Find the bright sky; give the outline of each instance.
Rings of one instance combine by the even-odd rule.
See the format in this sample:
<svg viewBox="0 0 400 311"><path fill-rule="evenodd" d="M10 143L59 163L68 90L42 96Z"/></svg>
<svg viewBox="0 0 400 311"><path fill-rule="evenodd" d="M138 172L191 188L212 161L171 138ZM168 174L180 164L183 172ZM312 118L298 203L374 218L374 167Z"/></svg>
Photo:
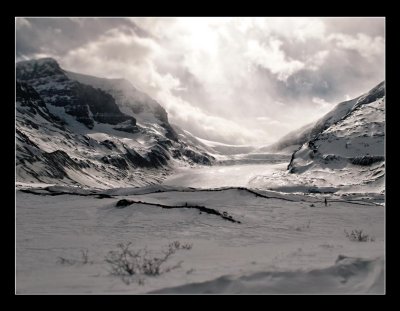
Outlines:
<svg viewBox="0 0 400 311"><path fill-rule="evenodd" d="M385 51L384 18L275 18L271 17L255 18L148 18L16 18L16 60L44 57L53 57L67 70L108 78L126 78L136 87L150 95L166 108L171 122L201 138L234 144L269 144L291 131L317 119L334 107L338 103L367 91L383 80L385 76Z"/></svg>

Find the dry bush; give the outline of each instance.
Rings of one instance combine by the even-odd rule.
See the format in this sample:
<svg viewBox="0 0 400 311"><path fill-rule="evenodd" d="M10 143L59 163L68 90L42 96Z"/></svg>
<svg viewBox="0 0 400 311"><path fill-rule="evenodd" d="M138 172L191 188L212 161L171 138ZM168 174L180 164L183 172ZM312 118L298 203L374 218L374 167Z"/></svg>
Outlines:
<svg viewBox="0 0 400 311"><path fill-rule="evenodd" d="M344 231L347 238L351 241L363 242L374 241L374 239L367 234L363 233L363 230L359 230L355 229L356 230L352 230L349 234L345 229Z"/></svg>
<svg viewBox="0 0 400 311"><path fill-rule="evenodd" d="M174 241L168 245L167 249L163 251L161 256L151 256L146 248L135 250L131 249L131 242L123 243L119 243L117 246L117 250L110 251L105 258L105 261L110 265L112 274L119 276L130 276L137 275L156 276L170 271L181 266L181 262L173 266L166 267L162 267L175 252L180 249L187 250L192 248L192 244L182 244L178 241Z"/></svg>

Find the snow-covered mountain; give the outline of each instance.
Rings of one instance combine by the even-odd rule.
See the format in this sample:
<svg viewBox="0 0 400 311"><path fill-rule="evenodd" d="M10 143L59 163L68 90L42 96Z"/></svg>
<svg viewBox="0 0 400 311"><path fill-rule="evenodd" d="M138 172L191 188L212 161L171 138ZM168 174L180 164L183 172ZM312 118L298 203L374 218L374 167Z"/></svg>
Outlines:
<svg viewBox="0 0 400 311"><path fill-rule="evenodd" d="M53 58L40 59L20 62L16 64L16 175L17 181L75 184L102 188L114 186L143 185L160 181L173 165L202 164L210 165L215 160L201 145L183 135L178 135L169 122L165 109L150 97L134 88L128 81L121 79L105 79L64 71Z"/></svg>
<svg viewBox="0 0 400 311"><path fill-rule="evenodd" d="M161 126L166 137L177 142L177 136L175 131L169 123L167 113L163 107L156 101L146 94L138 90L128 81L124 79L107 79L86 75L65 71L65 74L71 79L104 91L111 95L115 100L117 105L124 114L134 117L141 126L145 128L149 128L157 132Z"/></svg>
<svg viewBox="0 0 400 311"><path fill-rule="evenodd" d="M357 99L340 104L316 124L303 129L296 139L298 149L290 160L292 144L274 155L252 146L223 144L199 138L170 124L165 110L155 101L125 80L98 78L64 71L52 58L17 63L16 100L16 195L15 221L16 239L16 294L94 294L98 293L131 294L159 293L273 294L385 294L385 211L384 178L385 92L383 83ZM134 253L119 265L119 254ZM200 167L196 164L217 164Z"/></svg>
<svg viewBox="0 0 400 311"><path fill-rule="evenodd" d="M352 100L339 104L313 127L302 134L312 139L307 140L298 150L293 153L288 169L290 173L298 174L306 178L311 177L323 180L328 183L335 184L341 187L352 186L353 191L358 187L365 187L384 192L384 178L385 164L384 149L385 127L385 89L383 81L370 91Z"/></svg>
<svg viewBox="0 0 400 311"><path fill-rule="evenodd" d="M357 104L363 100L363 98L369 94L375 96L380 97L384 96L384 83L383 81L369 92L351 100L345 101L340 103L333 109L317 121L318 122L308 124L287 134L276 142L268 146L264 147L264 151L268 151L281 152L287 150L295 150L319 134L333 124L348 114Z"/></svg>

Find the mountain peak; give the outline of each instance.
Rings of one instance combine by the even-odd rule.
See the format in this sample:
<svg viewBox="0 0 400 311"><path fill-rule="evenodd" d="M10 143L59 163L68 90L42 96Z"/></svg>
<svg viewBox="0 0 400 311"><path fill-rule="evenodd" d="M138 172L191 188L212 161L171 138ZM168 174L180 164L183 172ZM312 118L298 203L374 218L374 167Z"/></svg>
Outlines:
<svg viewBox="0 0 400 311"><path fill-rule="evenodd" d="M18 62L17 64L25 65L28 64L32 64L36 63L41 65L46 64L54 64L58 66L58 62L53 58L49 57L43 57L45 58L32 59Z"/></svg>
<svg viewBox="0 0 400 311"><path fill-rule="evenodd" d="M36 59L33 60L23 61L16 63L16 73L17 79L28 80L36 78L40 78L55 75L64 75L64 71L63 71L58 63L55 59L48 57L44 58Z"/></svg>

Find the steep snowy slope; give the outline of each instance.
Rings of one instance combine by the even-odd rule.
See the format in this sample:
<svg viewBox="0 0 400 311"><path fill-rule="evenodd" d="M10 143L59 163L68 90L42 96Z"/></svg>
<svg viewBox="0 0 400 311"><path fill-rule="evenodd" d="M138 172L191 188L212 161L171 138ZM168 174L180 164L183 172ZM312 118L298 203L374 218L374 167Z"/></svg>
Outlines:
<svg viewBox="0 0 400 311"><path fill-rule="evenodd" d="M325 129L303 145L293 155L288 168L290 172L300 174L305 177L310 176L322 178L328 182L344 187L352 185L357 185L384 192L384 172L385 168L384 147L385 125L385 92L383 82L367 93L347 103L352 103L351 109L346 113L347 109L346 105L341 104L327 115L329 119L325 118L329 124ZM321 121L316 126L321 127Z"/></svg>
<svg viewBox="0 0 400 311"><path fill-rule="evenodd" d="M167 153L157 152L156 145L152 148L150 144L142 146L133 136L140 137L140 133L132 134L113 130L111 126L106 127L107 132L97 133L93 130L89 130L71 116L65 113L62 118L51 113L40 96L32 87L22 82L17 82L16 123L16 173L17 181L32 182L62 183L104 188L119 185L141 185L159 181L161 172L155 170L166 170L160 167L167 162ZM147 168L145 173L142 168Z"/></svg>
<svg viewBox="0 0 400 311"><path fill-rule="evenodd" d="M128 81L124 79L107 79L65 71L65 74L71 79L79 82L102 90L112 95L121 111L125 114L134 117L141 126L148 129L150 131L156 132L161 130L166 137L172 140L177 140L176 133L169 123L167 113L163 107L156 101L144 93L138 90Z"/></svg>
<svg viewBox="0 0 400 311"><path fill-rule="evenodd" d="M165 137L173 142L178 142L182 147L180 152L176 152L177 156L186 159L190 159L195 163L206 164L210 164L214 158L216 150L205 145L198 139L186 131L181 129L176 125L172 126L169 122L167 112L159 103L149 96L135 88L130 82L124 79L110 79L102 78L66 71L64 71L69 78L102 90L112 95L121 111L127 115L134 117L142 131L151 136L160 136Z"/></svg>
<svg viewBox="0 0 400 311"><path fill-rule="evenodd" d="M301 128L291 132L286 135L277 142L269 146L264 147L261 151L278 151L296 149L311 139L348 114L359 103L365 101L367 96L372 94L378 98L384 96L384 82L382 82L369 92L351 100L340 103L331 111L324 116L315 123L313 123L306 125ZM368 100L374 99L371 96Z"/></svg>
<svg viewBox="0 0 400 311"><path fill-rule="evenodd" d="M105 90L70 79L54 59L47 59L19 62L16 66L16 152L16 169L17 181L30 182L65 183L104 188L114 186L143 185L160 181L174 164L209 164L214 160L204 149L179 139L169 123L165 110L153 100L151 110L146 110L146 123L142 114L125 113L123 108L128 106L131 100L133 106L146 106L151 99L143 94L144 102L127 96L124 103L121 96L109 94L117 91L109 89Z"/></svg>

